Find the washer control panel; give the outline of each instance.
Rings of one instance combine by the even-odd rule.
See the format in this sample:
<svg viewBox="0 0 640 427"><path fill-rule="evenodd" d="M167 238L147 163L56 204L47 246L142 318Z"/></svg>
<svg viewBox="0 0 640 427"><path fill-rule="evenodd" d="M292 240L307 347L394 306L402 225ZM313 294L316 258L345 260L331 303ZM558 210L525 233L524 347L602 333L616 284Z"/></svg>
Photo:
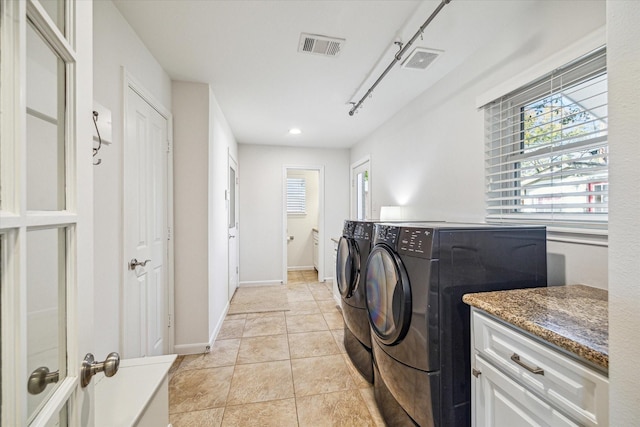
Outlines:
<svg viewBox="0 0 640 427"><path fill-rule="evenodd" d="M353 234L353 239L368 240L373 240L373 223L367 222L357 222L354 229Z"/></svg>
<svg viewBox="0 0 640 427"><path fill-rule="evenodd" d="M432 253L434 230L429 228L401 228L398 245L398 253L400 254L423 258L431 258Z"/></svg>
<svg viewBox="0 0 640 427"><path fill-rule="evenodd" d="M356 225L356 222L348 220L345 220L343 230L343 236L346 237L353 237L354 230Z"/></svg>

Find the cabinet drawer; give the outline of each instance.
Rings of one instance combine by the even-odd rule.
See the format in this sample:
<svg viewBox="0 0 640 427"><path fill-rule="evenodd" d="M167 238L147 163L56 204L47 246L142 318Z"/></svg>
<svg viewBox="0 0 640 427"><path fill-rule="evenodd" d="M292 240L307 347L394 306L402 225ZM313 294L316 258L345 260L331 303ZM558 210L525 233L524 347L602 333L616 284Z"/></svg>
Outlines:
<svg viewBox="0 0 640 427"><path fill-rule="evenodd" d="M476 427L548 426L553 427L579 427L579 425L565 416L521 385L517 383L487 362L481 356L475 355L475 366L481 373L474 381L477 406L476 407Z"/></svg>
<svg viewBox="0 0 640 427"><path fill-rule="evenodd" d="M549 346L540 343L518 331L475 310L473 310L473 344L475 351L515 380L584 425L591 426L606 426L608 422L608 379L603 375L572 359Z"/></svg>

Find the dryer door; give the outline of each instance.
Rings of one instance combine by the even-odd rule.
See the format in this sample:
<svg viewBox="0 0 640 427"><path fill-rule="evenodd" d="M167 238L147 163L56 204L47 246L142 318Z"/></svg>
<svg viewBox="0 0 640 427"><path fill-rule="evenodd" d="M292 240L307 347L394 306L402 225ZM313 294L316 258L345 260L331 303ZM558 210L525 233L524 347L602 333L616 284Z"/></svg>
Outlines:
<svg viewBox="0 0 640 427"><path fill-rule="evenodd" d="M370 254L367 261L365 280L365 289L367 309L371 326L379 341L387 345L392 345L403 339L410 325L411 311L411 289L406 271L399 257L389 248L385 245L376 245Z"/></svg>
<svg viewBox="0 0 640 427"><path fill-rule="evenodd" d="M359 280L360 274L360 257L357 245L354 240L343 236L339 241L337 251L336 272L338 289L344 298L350 298Z"/></svg>

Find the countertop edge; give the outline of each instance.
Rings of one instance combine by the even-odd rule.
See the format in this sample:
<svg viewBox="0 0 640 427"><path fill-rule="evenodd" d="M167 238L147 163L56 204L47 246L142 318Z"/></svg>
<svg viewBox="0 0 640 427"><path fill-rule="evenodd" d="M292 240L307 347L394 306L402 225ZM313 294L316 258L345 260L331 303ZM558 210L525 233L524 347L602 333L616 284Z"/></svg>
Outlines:
<svg viewBox="0 0 640 427"><path fill-rule="evenodd" d="M508 311L488 302L484 301L473 294L467 294L463 296L463 302L484 311L489 314L494 316L513 326L521 329L557 347L591 363L608 372L609 364L609 355L543 327L522 317L512 314Z"/></svg>

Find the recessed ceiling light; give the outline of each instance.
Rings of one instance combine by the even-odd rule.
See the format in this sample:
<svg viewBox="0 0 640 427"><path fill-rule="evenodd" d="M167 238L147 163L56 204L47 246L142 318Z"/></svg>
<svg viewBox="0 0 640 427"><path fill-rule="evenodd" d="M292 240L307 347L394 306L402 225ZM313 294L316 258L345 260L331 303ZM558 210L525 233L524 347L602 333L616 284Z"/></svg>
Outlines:
<svg viewBox="0 0 640 427"><path fill-rule="evenodd" d="M291 128L289 131L290 134L295 135L301 134L301 130L298 128Z"/></svg>

